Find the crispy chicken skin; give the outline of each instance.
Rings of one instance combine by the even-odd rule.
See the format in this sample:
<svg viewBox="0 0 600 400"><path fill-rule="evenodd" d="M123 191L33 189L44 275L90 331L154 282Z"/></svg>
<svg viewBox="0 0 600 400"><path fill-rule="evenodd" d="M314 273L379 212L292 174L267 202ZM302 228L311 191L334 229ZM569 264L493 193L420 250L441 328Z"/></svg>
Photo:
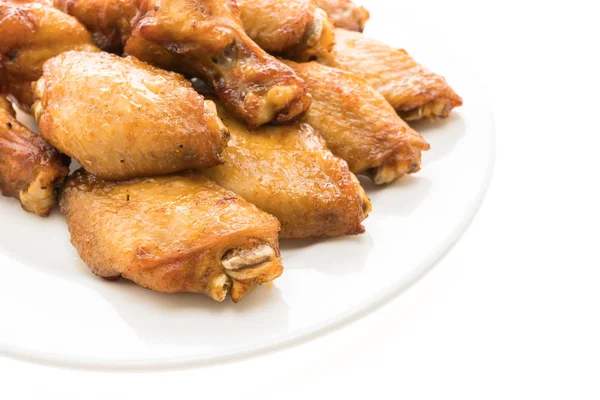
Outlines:
<svg viewBox="0 0 600 400"><path fill-rule="evenodd" d="M80 169L67 180L60 199L60 207L67 219L72 241L82 259L96 275L106 278L115 278L122 276L146 288L165 293L177 293L184 292L201 293L222 302L229 293L235 303L248 293L253 286L274 280L282 274L282 269L278 241L279 224L277 219L197 173L187 173L154 178L144 178L120 182L105 182Z"/></svg>
<svg viewBox="0 0 600 400"><path fill-rule="evenodd" d="M332 51L322 53L317 57L318 61L329 66L338 68L352 72L366 79L368 83L381 93L400 115L404 119L410 121L426 118L446 118L453 108L462 105L462 100L448 84L444 78L429 71L417 63L403 50L397 50L375 40L367 38L360 33L341 29L335 29L335 45Z"/></svg>
<svg viewBox="0 0 600 400"><path fill-rule="evenodd" d="M93 45L91 35L76 19L57 10L48 5L36 3L0 0L0 62L3 66L6 82L4 91L12 96L24 110L28 110L33 102L32 83L38 80L42 73L42 67L45 61L67 50L74 50L97 51L97 48Z"/></svg>
<svg viewBox="0 0 600 400"><path fill-rule="evenodd" d="M204 100L181 75L164 71L132 58L123 58L107 53L66 52L46 62L43 75L36 85L36 102L33 108L42 136L62 152L76 159L84 168L102 179L119 180L145 176L163 175L183 170L210 167L222 162L221 154L228 140L228 131L217 115L214 103Z"/></svg>
<svg viewBox="0 0 600 400"><path fill-rule="evenodd" d="M370 16L368 11L364 7L354 4L352 0L312 0L317 6L325 11L336 27L343 28L349 30L362 32Z"/></svg>
<svg viewBox="0 0 600 400"><path fill-rule="evenodd" d="M292 58L298 52L309 55L322 51L330 51L333 45L333 26L324 11L316 7L311 0L236 0L241 12L241 19L244 27L249 36L264 50L271 53L285 53Z"/></svg>
<svg viewBox="0 0 600 400"><path fill-rule="evenodd" d="M43 216L48 216L56 202L56 190L68 174L69 158L61 155L43 139L32 132L16 120L11 103L5 98L0 95L0 190L4 196L14 197L20 200L24 210Z"/></svg>
<svg viewBox="0 0 600 400"><path fill-rule="evenodd" d="M309 124L322 134L332 152L347 161L352 172L370 176L376 184L390 183L405 174L417 172L420 168L421 152L430 148L427 142L401 119L381 94L374 89L362 78L354 74L322 65L315 62L300 63L287 62L305 82L313 98L313 104L302 120Z"/></svg>
<svg viewBox="0 0 600 400"><path fill-rule="evenodd" d="M245 32L239 17L239 10L234 0L122 0L125 15L134 16L131 22L131 38L124 47L126 53L164 68L177 70L189 76L201 78L211 84L226 107L250 125L256 127L272 121L285 122L294 119L309 107L311 100L303 83L290 68L268 54L249 38Z"/></svg>
<svg viewBox="0 0 600 400"><path fill-rule="evenodd" d="M123 41L124 39L123 34L126 29L127 21L122 17L120 4L120 0L54 0L52 5L56 8L66 13L75 17L91 32L94 43L103 50L115 53L121 53L123 50Z"/></svg>
<svg viewBox="0 0 600 400"><path fill-rule="evenodd" d="M219 112L231 132L230 144L224 152L225 164L202 172L222 186L237 193L263 210L277 217L282 225L281 238L292 238L351 235L363 233L364 229L361 223L371 210L371 203L355 176L349 170L346 162L335 156L328 150L324 141L309 125L300 123L288 125L263 127L252 131L219 108Z"/></svg>
<svg viewBox="0 0 600 400"><path fill-rule="evenodd" d="M227 108L251 126L258 126L272 121L285 122L294 119L310 106L311 100L301 80L286 66L268 54L249 38L242 25L239 10L234 0L54 0L55 6L79 19L93 34L96 43L106 50L117 52L121 50L117 38L119 36L125 53L160 67L205 80L212 86ZM318 31L317 20L311 26Z"/></svg>

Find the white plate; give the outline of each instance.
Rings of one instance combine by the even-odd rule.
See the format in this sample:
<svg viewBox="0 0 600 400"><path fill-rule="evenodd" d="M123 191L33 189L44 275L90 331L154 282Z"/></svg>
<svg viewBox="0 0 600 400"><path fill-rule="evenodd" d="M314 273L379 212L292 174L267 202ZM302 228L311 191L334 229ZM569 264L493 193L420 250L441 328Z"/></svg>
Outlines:
<svg viewBox="0 0 600 400"><path fill-rule="evenodd" d="M386 6L373 4L369 35L397 46L405 45L420 61L446 76L466 102L449 120L434 124L421 122L416 126L433 147L424 157L423 171L385 188L376 188L365 182L375 210L366 222L367 233L361 236L328 240L282 242L285 273L275 284L257 289L240 303L216 303L200 295L167 295L151 292L124 281L107 283L91 274L72 248L64 218L57 211L47 220L22 212L17 201L0 197L0 301L2 312L0 327L0 354L55 365L94 368L156 368L208 363L241 357L309 339L355 319L395 296L417 279L440 259L465 230L479 207L491 175L494 151L494 135L490 111L480 85L461 57L432 45L432 37L410 37L410 27L398 27ZM390 35L390 28L399 34Z"/></svg>

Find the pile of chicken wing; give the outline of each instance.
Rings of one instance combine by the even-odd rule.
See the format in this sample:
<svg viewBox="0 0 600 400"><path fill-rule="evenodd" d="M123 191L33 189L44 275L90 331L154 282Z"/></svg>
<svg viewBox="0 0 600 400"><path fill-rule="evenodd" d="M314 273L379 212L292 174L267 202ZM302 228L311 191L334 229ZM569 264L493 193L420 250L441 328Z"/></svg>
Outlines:
<svg viewBox="0 0 600 400"><path fill-rule="evenodd" d="M99 276L107 279L126 278L146 288L167 293L194 292L222 301L229 295L236 303L255 286L271 281L283 274L278 239L354 235L364 233L363 223L372 206L356 175L365 175L381 186L420 170L421 155L430 145L404 121L444 118L463 102L442 77L422 67L407 54L361 34L370 13L350 0L0 0L0 189L3 195L18 199L25 210L46 217L57 203L66 218L72 241L83 261ZM29 130L15 118L14 106L34 115L40 135ZM71 159L82 166L69 176Z"/></svg>

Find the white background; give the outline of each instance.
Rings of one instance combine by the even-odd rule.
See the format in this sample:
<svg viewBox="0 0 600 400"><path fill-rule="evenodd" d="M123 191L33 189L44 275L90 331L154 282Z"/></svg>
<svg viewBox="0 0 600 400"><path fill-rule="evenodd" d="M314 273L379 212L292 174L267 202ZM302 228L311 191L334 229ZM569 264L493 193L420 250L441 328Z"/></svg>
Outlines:
<svg viewBox="0 0 600 400"><path fill-rule="evenodd" d="M216 366L159 373L106 373L56 369L0 358L0 398L5 399L93 399L111 396L148 399L181 396L204 398L338 398L351 395L364 397L493 399L520 398L564 398L583 399L600 398L600 284L598 155L600 151L600 25L596 1L453 1L431 0L417 3L385 1L388 12L377 18L390 24L390 36L400 24L403 32L426 36L433 47L448 45L470 55L469 68L478 71L488 86L496 120L498 153L493 181L481 211L462 240L436 268L407 292L376 312L346 328L302 346L248 360Z"/></svg>

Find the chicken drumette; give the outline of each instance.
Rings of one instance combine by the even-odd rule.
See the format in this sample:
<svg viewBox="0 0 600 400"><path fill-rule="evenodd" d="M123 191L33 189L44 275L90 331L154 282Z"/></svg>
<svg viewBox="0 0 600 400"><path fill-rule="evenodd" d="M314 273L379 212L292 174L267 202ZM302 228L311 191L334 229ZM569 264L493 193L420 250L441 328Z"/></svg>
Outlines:
<svg viewBox="0 0 600 400"><path fill-rule="evenodd" d="M235 192L265 211L277 217L282 225L281 238L292 238L351 235L363 233L364 229L361 223L371 210L371 204L359 182L349 169L347 163L330 152L321 136L307 124L299 123L288 125L262 127L257 130L250 130L219 107L219 113L231 132L231 141L224 152L225 164L202 172L220 185Z"/></svg>
<svg viewBox="0 0 600 400"><path fill-rule="evenodd" d="M305 82L313 98L313 104L302 119L322 134L332 152L347 161L352 172L370 176L376 184L390 183L405 174L417 172L420 168L421 152L430 148L427 142L401 119L382 95L374 89L362 78L348 72L332 68L313 62L300 64L287 62Z"/></svg>
<svg viewBox="0 0 600 400"><path fill-rule="evenodd" d="M251 126L258 126L272 121L283 122L294 119L309 107L311 100L301 79L297 77L291 69L267 53L248 37L240 19L240 12L234 0L95 0L82 4L83 0L55 0L56 6L80 19L94 34L98 43L115 43L115 38L120 36L125 53L163 68L183 73L189 77L201 78L211 85L226 107ZM121 13L114 12L116 3Z"/></svg>
<svg viewBox="0 0 600 400"><path fill-rule="evenodd" d="M167 293L191 292L204 294L218 301L223 301L229 293L236 303L250 291L253 286L274 280L282 274L278 240L279 223L276 218L261 211L235 194L224 189L200 174L190 173L153 178L145 178L120 182L105 182L81 170L68 179L61 196L60 206L67 219L72 241L83 261L99 276L112 279L122 276L146 288Z"/></svg>
<svg viewBox="0 0 600 400"><path fill-rule="evenodd" d="M203 99L181 75L164 71L133 58L124 58L104 52L92 53L70 51L53 58L45 63L43 76L36 84L36 102L33 108L42 136L58 149L76 159L85 169L103 179L119 180L145 176L163 175L188 169L211 167L222 162L221 154L229 137L228 131L217 115L214 103Z"/></svg>
<svg viewBox="0 0 600 400"><path fill-rule="evenodd" d="M447 117L453 108L462 105L462 100L448 84L444 78L429 71L420 65L403 50L397 50L375 40L367 38L363 34L342 29L335 29L335 46L331 52L323 52L316 57L317 61L327 65L352 72L366 79L368 83L381 93L400 115L406 120L410 121L425 118L442 118Z"/></svg>
<svg viewBox="0 0 600 400"><path fill-rule="evenodd" d="M32 132L16 120L12 104L5 98L0 95L0 190L3 195L19 199L24 209L42 216L47 216L56 202L56 190L68 174L69 158L60 154L43 139Z"/></svg>

